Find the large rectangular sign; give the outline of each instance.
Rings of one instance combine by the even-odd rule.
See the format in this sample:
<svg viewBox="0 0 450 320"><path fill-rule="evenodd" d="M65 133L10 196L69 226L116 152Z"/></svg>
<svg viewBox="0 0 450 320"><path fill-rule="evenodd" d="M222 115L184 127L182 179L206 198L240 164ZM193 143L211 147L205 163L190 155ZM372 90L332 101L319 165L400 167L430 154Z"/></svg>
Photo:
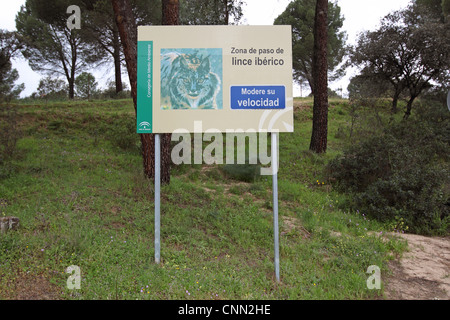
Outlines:
<svg viewBox="0 0 450 320"><path fill-rule="evenodd" d="M293 132L292 50L290 26L138 26L138 44L137 133L172 133L178 130L197 132L199 121L203 132L212 130L223 132L238 130Z"/></svg>

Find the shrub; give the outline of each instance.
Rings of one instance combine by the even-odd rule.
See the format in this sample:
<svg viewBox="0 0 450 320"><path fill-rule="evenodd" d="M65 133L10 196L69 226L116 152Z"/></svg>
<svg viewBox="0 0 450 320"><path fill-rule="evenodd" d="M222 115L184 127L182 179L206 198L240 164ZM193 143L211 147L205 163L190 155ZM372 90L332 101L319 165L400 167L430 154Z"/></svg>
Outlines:
<svg viewBox="0 0 450 320"><path fill-rule="evenodd" d="M11 106L5 105L0 105L0 178L9 176L14 170L12 162L17 152L16 145L20 137L20 131L18 127L17 113Z"/></svg>
<svg viewBox="0 0 450 320"><path fill-rule="evenodd" d="M254 164L226 164L221 168L228 178L243 182L248 182L248 183L257 181L260 171L260 165Z"/></svg>
<svg viewBox="0 0 450 320"><path fill-rule="evenodd" d="M108 140L115 146L127 151L139 150L139 137L136 132L136 128L135 119L132 117L119 117L114 120L112 124L108 128Z"/></svg>
<svg viewBox="0 0 450 320"><path fill-rule="evenodd" d="M381 221L391 221L402 219L408 226L410 231L423 234L445 233L450 224L448 164L448 156L450 116L439 117L439 123L419 117L397 123L386 129L380 134L369 137L357 144L347 147L342 155L329 162L328 169L329 178L338 190L353 193L353 209L364 210L367 214Z"/></svg>

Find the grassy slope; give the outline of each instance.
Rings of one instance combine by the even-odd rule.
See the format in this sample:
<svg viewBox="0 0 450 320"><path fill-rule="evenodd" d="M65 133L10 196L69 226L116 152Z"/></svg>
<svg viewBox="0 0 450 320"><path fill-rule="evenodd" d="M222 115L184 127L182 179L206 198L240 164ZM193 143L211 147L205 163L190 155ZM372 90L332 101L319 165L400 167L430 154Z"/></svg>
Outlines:
<svg viewBox="0 0 450 320"><path fill-rule="evenodd" d="M340 208L346 197L335 193L324 177L323 169L328 160L339 152L344 141L335 138L338 127L347 126L349 115L345 101L332 101L329 120L329 152L325 155L317 155L308 151L312 115L309 100L296 100L295 134L280 134L279 195L280 199L281 283L275 283L273 272L273 241L271 199L271 177L262 177L251 183L233 181L224 173L223 166L182 165L173 168L171 184L162 189L162 264L153 264L153 187L142 175L142 160L137 148L121 149L111 142L117 141L117 125L132 121L134 113L130 100L107 102L72 102L17 106L24 135L18 146L20 156L16 161L17 173L0 181L0 199L7 199L6 215L19 216L22 228L2 236L0 244L0 298L9 298L117 299L364 299L382 296L382 290L368 290L366 269L371 265L379 265L383 275L387 274L386 261L403 250L404 245L396 240L384 242L376 235L386 227L366 219L362 212L353 213ZM69 276L65 271L70 264L81 267L81 290L70 290L65 287Z"/></svg>

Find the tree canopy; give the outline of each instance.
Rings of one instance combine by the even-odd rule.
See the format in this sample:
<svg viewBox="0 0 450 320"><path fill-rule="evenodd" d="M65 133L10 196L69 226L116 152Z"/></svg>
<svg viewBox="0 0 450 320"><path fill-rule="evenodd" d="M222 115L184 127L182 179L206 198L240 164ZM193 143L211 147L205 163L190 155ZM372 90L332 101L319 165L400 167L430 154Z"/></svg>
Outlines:
<svg viewBox="0 0 450 320"><path fill-rule="evenodd" d="M433 10L424 11L420 4L414 3L406 9L391 13L382 19L381 25L377 30L365 32L359 36L357 45L352 49L351 61L362 68L362 74L373 79L377 78L390 83L393 90L393 111L395 111L398 98L402 92L406 92L408 97L405 118L411 114L413 101L425 90L435 85L443 85L448 84L450 77L450 31L448 22L443 22L439 15L434 15ZM373 85L380 83L374 81ZM429 15L426 19L424 15Z"/></svg>
<svg viewBox="0 0 450 320"><path fill-rule="evenodd" d="M67 98L67 87L66 83L62 79L54 78L47 76L39 81L39 84L37 89L37 93L40 98L51 99L60 99Z"/></svg>
<svg viewBox="0 0 450 320"><path fill-rule="evenodd" d="M89 100L93 94L97 91L97 86L98 84L95 78L91 73L87 72L82 72L75 80L75 84L77 96L84 98Z"/></svg>
<svg viewBox="0 0 450 320"><path fill-rule="evenodd" d="M122 72L124 60L123 52L121 46L118 28L114 20L114 11L110 0L83 0L81 8L83 19L83 26L79 32L82 40L87 43L91 44L91 48L97 51L94 57L98 58L95 65L108 65L112 62L114 66L115 90L118 93L123 90L122 79ZM161 20L161 1L157 0L131 0L130 2L136 21L136 25L149 25L160 24Z"/></svg>
<svg viewBox="0 0 450 320"><path fill-rule="evenodd" d="M78 72L87 65L87 61L94 61L99 58L94 56L98 53L90 45L83 42L77 29L70 30L67 24L68 15L66 14L67 6L81 4L80 0L78 1L66 0L27 0L24 6L22 6L16 17L16 26L19 37L24 46L22 53L25 58L27 58L30 66L34 71L42 72L51 75L59 75L63 76L67 79L69 87L69 97L74 98L74 84L75 78Z"/></svg>
<svg viewBox="0 0 450 320"><path fill-rule="evenodd" d="M24 84L15 85L15 82L19 77L17 70L12 68L12 64L11 59L16 56L21 48L21 45L17 38L15 33L0 29L0 101L9 100L13 98L17 98L24 88Z"/></svg>
<svg viewBox="0 0 450 320"><path fill-rule="evenodd" d="M230 17L232 19L233 23L236 24L240 21L243 15L242 8L244 4L244 0L180 0L180 24L185 25L227 25L231 23Z"/></svg>
<svg viewBox="0 0 450 320"><path fill-rule="evenodd" d="M294 72L294 80L300 83L306 80L310 86L312 93L314 94L312 69L313 61L314 35L314 24L316 0L295 0L290 3L282 14L275 19L274 24L279 25L292 25L293 66ZM327 48L328 53L327 57L329 77L330 82L343 76L344 70L340 66L346 53L345 43L347 38L346 32L342 30L344 18L341 14L341 10L337 3L328 2L328 18L327 29L328 27Z"/></svg>

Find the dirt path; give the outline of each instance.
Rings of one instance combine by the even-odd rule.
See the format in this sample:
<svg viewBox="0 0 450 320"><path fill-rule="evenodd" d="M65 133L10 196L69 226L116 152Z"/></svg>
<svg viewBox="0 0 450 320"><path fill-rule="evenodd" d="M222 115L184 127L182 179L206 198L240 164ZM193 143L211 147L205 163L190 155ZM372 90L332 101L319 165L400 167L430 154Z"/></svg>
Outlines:
<svg viewBox="0 0 450 320"><path fill-rule="evenodd" d="M450 237L441 238L435 237L426 237L417 235L403 234L400 236L407 240L409 251L405 252L401 260L392 262L390 266L393 274L384 280L385 286L386 300L450 300Z"/></svg>

